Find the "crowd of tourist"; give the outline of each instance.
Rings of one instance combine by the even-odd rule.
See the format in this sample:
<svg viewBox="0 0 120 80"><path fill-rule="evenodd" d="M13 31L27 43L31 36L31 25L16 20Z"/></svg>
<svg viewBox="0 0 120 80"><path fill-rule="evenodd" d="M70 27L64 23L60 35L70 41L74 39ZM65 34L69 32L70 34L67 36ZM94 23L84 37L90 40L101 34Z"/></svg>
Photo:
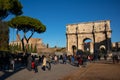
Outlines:
<svg viewBox="0 0 120 80"><path fill-rule="evenodd" d="M22 67L26 68L30 71L34 71L36 74L38 71L38 66L40 66L43 71L50 70L51 70L52 66L52 65L56 65L60 63L61 64L65 64L67 63L71 65L79 67L80 66L84 66L84 68L87 64L87 62L91 62L95 60L95 59L94 55L86 55L82 54L76 55L70 55L68 56L67 54L59 55L54 55L56 54L52 55L49 54L45 55L33 55L26 53L22 54L24 53L18 54L11 54L7 53L9 54L0 54L0 70L13 70L13 71L18 68ZM118 63L119 61L118 56L115 55L111 58L113 59L113 63ZM105 61L107 58L107 56L104 56ZM100 60L100 56L98 56L98 60Z"/></svg>

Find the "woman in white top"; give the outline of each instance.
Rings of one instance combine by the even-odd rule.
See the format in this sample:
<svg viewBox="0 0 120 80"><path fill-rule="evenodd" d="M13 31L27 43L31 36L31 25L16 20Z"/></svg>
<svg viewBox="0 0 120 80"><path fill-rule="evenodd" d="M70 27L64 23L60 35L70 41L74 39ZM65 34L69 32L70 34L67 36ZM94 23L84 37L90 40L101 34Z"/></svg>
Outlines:
<svg viewBox="0 0 120 80"><path fill-rule="evenodd" d="M42 70L45 71L46 69L46 60L47 62L46 57L45 55L43 58Z"/></svg>

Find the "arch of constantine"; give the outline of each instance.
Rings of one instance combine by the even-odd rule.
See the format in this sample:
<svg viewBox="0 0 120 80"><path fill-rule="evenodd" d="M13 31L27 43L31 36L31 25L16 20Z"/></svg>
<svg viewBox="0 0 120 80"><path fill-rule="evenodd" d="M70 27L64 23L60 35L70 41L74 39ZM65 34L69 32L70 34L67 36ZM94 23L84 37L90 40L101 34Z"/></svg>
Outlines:
<svg viewBox="0 0 120 80"><path fill-rule="evenodd" d="M110 26L110 20L101 20L103 21L87 22L75 24L68 24L66 27L66 39L67 45L66 43L67 48L67 52L68 51L71 53L73 53L73 50L74 46L77 50L79 49L83 51L87 50L91 52L92 53L96 53L94 52L103 48L104 50L105 48L106 53L110 51L111 49L111 31L112 33ZM85 43L86 40L91 40L91 42L87 43ZM86 50L85 45L87 44L89 44L86 46L88 46Z"/></svg>

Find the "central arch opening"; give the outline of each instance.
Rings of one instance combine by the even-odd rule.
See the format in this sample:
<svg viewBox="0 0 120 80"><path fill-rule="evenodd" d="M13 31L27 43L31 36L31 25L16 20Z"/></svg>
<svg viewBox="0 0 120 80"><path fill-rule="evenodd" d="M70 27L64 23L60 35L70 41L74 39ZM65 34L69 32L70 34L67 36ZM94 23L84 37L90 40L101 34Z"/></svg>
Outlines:
<svg viewBox="0 0 120 80"><path fill-rule="evenodd" d="M90 46L92 45L90 45L92 41L90 38L87 38L83 40L84 46L84 51L89 51L90 53Z"/></svg>

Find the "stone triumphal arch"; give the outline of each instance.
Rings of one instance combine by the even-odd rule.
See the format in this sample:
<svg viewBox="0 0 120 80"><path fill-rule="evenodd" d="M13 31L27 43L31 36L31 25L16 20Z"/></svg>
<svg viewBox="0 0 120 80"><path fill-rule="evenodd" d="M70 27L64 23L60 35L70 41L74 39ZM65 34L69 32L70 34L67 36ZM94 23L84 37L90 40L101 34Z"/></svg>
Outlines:
<svg viewBox="0 0 120 80"><path fill-rule="evenodd" d="M75 24L68 24L66 27L66 39L67 45L66 43L67 49L70 53L73 53L73 48L76 48L77 50L79 49L84 51L87 50L91 52L92 53L93 53L98 50L103 49L107 52L106 53L110 51L111 49L111 31L110 24L110 20L103 20L103 21L87 22ZM87 42L85 43L86 40L90 40L90 42ZM89 48L85 48L86 45Z"/></svg>

